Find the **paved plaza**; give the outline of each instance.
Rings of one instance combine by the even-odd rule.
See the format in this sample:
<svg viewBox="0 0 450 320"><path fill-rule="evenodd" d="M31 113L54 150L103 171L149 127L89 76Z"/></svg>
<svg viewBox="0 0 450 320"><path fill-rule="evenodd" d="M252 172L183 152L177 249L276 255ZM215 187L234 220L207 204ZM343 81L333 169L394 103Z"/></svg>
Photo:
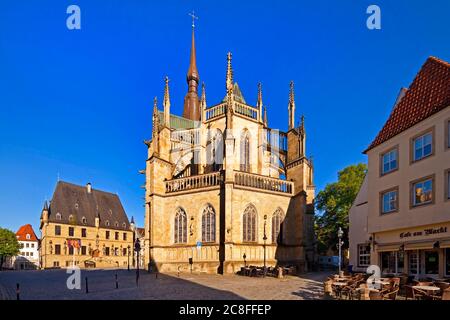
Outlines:
<svg viewBox="0 0 450 320"><path fill-rule="evenodd" d="M90 300L128 299L132 300L159 299L165 300L176 299L211 300L216 299L234 300L247 299L290 300L321 299L323 291L322 283L328 274L324 273L311 273L299 276L288 276L282 279L270 277L262 278L245 277L236 275L219 275L183 273L179 275L175 274L151 274L140 271L139 285L136 287L136 274L134 270L81 270L81 289L69 290L66 284L67 279L70 275L64 270L46 270L44 271L6 271L0 272L0 299L16 299L16 283L20 284L20 300L48 299L53 300L69 300L73 299ZM89 293L86 293L85 280L87 276ZM116 289L116 273L118 281L118 289Z"/></svg>

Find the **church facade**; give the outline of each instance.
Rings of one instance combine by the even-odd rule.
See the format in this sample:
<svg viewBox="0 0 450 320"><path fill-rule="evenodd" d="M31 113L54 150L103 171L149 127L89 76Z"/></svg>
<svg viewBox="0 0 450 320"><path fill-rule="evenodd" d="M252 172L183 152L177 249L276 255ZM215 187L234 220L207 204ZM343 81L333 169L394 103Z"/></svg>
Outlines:
<svg viewBox="0 0 450 320"><path fill-rule="evenodd" d="M191 271L213 273L234 273L246 265L266 266L295 265L300 273L305 271L314 258L314 240L313 225L315 188L313 181L313 163L305 156L306 136L303 116L299 125L295 126L295 106L294 85L291 81L288 105L288 130L284 132L269 128L266 109L263 104L262 87L258 85L256 105L248 104L233 77L231 52L227 56L226 82L223 102L207 106L205 85L203 83L199 97L200 76L197 67L195 41L193 27L190 61L187 77L188 87L182 116L171 114L171 102L168 77L166 77L162 111L159 109L157 99L154 100L152 138L144 143L149 147L146 168L140 172L145 175L145 261L151 269L163 272Z"/></svg>

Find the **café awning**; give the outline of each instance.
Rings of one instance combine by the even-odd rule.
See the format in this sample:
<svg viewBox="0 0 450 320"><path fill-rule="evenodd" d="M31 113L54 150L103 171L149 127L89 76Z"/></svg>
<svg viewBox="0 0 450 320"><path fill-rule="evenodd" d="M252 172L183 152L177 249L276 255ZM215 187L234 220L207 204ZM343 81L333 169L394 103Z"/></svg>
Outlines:
<svg viewBox="0 0 450 320"><path fill-rule="evenodd" d="M399 251L400 245L400 244L381 244L377 245L377 251L380 252L384 252Z"/></svg>
<svg viewBox="0 0 450 320"><path fill-rule="evenodd" d="M443 241L439 241L439 247L442 248L450 248L450 240L441 240Z"/></svg>
<svg viewBox="0 0 450 320"><path fill-rule="evenodd" d="M408 243L405 244L404 250L418 250L433 249L436 241L426 241L426 242Z"/></svg>

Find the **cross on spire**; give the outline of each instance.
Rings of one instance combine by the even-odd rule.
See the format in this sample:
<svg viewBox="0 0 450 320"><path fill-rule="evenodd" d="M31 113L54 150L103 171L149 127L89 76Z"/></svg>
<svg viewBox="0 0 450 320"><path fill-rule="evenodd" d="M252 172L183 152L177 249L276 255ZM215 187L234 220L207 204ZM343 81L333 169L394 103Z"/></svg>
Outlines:
<svg viewBox="0 0 450 320"><path fill-rule="evenodd" d="M193 9L192 13L188 13L189 17L190 15L192 19L192 28L195 28L195 22L196 18L198 21L198 16L195 15L195 11Z"/></svg>

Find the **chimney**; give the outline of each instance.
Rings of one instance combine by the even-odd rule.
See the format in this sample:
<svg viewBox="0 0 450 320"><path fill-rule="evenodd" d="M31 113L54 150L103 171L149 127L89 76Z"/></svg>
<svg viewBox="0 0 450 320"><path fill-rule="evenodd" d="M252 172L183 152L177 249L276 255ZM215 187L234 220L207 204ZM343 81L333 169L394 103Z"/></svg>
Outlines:
<svg viewBox="0 0 450 320"><path fill-rule="evenodd" d="M90 193L92 192L92 187L91 183L87 183L86 188L87 188L87 192Z"/></svg>

